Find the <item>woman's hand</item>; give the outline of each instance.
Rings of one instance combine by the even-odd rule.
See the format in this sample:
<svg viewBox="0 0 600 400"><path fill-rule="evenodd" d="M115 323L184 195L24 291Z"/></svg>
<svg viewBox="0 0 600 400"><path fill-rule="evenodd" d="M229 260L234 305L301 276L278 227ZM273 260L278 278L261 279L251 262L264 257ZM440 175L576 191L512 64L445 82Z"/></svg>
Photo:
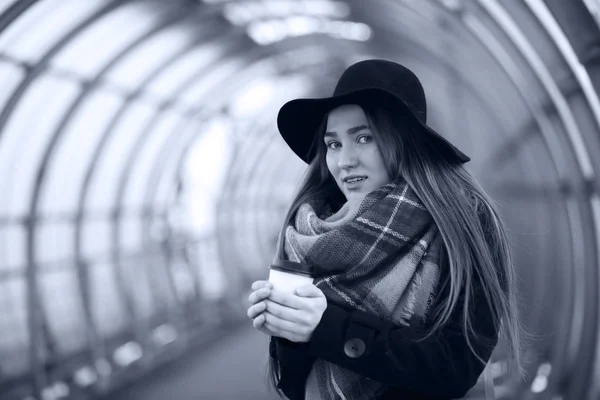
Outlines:
<svg viewBox="0 0 600 400"><path fill-rule="evenodd" d="M297 288L294 294L269 289L270 283L263 281L256 281L252 286L253 292L249 297L250 302L255 304L248 309L248 316L254 320L253 325L263 333L284 338L294 342L308 342L320 321L327 306L327 299L321 290L312 284L307 285Z"/></svg>
<svg viewBox="0 0 600 400"><path fill-rule="evenodd" d="M266 309L266 300L271 294L272 285L267 281L255 281L251 287L253 291L249 296L249 302L253 305L248 309L247 314L253 321L253 326L262 332L268 335L273 335L273 333L269 331L264 327L265 317L263 313Z"/></svg>

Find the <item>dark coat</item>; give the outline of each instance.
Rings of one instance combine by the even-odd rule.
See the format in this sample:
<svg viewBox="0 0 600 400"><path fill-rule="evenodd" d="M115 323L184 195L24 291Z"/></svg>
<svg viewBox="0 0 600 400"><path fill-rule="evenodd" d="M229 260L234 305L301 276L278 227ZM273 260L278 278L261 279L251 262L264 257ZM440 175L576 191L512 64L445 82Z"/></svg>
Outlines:
<svg viewBox="0 0 600 400"><path fill-rule="evenodd" d="M427 400L461 398L475 385L485 366L472 354L461 328L463 291L449 324L433 336L422 342L414 343L411 339L422 337L431 325L430 319L421 324L411 323L410 327L396 325L372 314L349 308L329 302L320 322L308 343L294 343L282 338L272 337L270 344L270 355L277 358L281 365L281 378L278 386L290 400L304 399L304 387L313 362L318 357L375 380L385 383L391 387L379 400ZM472 346L484 360L488 361L498 340L498 331L492 322L491 311L477 282L475 288L474 314L472 314L472 326L479 336L471 339ZM442 269L438 294L428 315L432 316L449 294L448 268ZM358 357L350 351L346 343L349 339L355 342L358 338L364 342L364 354Z"/></svg>

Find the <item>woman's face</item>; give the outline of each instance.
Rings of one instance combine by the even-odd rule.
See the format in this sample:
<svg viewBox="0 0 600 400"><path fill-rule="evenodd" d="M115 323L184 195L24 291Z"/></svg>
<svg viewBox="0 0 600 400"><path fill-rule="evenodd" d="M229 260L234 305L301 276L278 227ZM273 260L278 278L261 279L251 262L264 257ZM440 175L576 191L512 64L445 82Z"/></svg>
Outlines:
<svg viewBox="0 0 600 400"><path fill-rule="evenodd" d="M326 147L326 161L329 171L348 201L355 196L363 196L392 181L388 175L372 129L362 108L357 105L343 105L333 110L328 114L326 130L324 140ZM348 179L353 177L364 178L359 180Z"/></svg>

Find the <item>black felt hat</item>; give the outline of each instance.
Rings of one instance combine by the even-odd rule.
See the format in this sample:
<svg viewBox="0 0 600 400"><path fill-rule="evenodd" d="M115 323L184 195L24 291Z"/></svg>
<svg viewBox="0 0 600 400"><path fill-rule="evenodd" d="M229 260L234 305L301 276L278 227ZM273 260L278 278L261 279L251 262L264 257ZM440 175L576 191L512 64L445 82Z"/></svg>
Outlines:
<svg viewBox="0 0 600 400"><path fill-rule="evenodd" d="M277 119L278 128L283 138L293 151L304 161L308 163L313 159L316 153L310 149L314 136L326 113L341 105L348 104L360 104L366 102L375 102L383 105L387 108L396 108L413 118L423 128L422 133L430 136L432 145L451 161L462 163L467 163L471 159L463 153L443 137L426 124L427 113L426 100L424 90L417 76L409 69L397 63L385 60L372 59L358 62L352 65L345 70L338 81L332 96L327 98L295 99L284 104L279 111Z"/></svg>

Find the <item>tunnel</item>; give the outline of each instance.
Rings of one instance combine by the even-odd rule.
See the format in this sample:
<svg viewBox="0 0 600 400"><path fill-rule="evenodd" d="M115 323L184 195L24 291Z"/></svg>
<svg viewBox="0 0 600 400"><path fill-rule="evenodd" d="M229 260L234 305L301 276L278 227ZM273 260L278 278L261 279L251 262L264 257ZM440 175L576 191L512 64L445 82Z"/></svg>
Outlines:
<svg viewBox="0 0 600 400"><path fill-rule="evenodd" d="M0 0L0 346L0 399L26 400L151 398L134 394L166 370L195 362L210 371L214 358L201 355L234 335L240 346L222 345L221 359L237 357L235 350L254 348L256 358L244 362L257 378L250 389L246 380L222 379L209 394L200 387L176 394L180 385L164 380L172 399L270 399L262 377L268 354L267 341L243 342L254 332L246 314L250 283L266 277L282 221L306 165L292 153L277 131L276 118L280 106L293 98L330 96L339 74L356 61L375 58L397 61L417 72L428 98L429 124L472 157L467 167L497 203L507 225L517 271L523 321L536 339L526 350L528 379L519 382L506 378L505 354L496 350L469 398L595 400L600 398L600 197L600 3L590 0Z"/></svg>

